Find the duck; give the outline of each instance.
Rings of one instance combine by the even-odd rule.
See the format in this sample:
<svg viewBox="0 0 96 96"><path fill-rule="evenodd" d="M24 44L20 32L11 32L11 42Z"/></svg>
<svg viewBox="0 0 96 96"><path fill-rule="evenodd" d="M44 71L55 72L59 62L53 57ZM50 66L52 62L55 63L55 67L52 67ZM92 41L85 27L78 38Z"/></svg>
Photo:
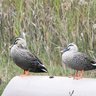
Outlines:
<svg viewBox="0 0 96 96"><path fill-rule="evenodd" d="M78 48L75 43L70 43L70 45L69 43L65 49L60 52L64 53L62 55L62 59L63 63L72 69L76 70L76 72L75 76L69 76L74 78L77 79L81 79L83 75L83 72L86 71L96 69L96 60L89 56L81 52L78 52ZM81 75L79 77L78 75L78 71L81 71Z"/></svg>
<svg viewBox="0 0 96 96"><path fill-rule="evenodd" d="M14 40L14 43L8 48L11 48L11 56L15 64L20 67L20 68L24 70L23 72L24 73L19 76L26 76L30 73L28 72L42 73L40 72L47 73L48 72L44 65L35 54L30 51L26 49L27 45L25 40L24 39L20 37L16 37ZM27 71L26 73L25 75L25 71Z"/></svg>

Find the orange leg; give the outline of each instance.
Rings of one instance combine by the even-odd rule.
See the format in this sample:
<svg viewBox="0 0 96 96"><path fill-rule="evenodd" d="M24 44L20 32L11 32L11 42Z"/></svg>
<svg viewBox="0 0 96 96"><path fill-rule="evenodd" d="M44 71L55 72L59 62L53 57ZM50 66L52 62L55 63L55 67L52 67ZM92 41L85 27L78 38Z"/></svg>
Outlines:
<svg viewBox="0 0 96 96"><path fill-rule="evenodd" d="M82 74L78 77L79 76L73 78L77 79L81 79L83 75L83 71L85 70L82 70L81 73Z"/></svg>
<svg viewBox="0 0 96 96"><path fill-rule="evenodd" d="M25 75L25 70L22 72L24 73L18 76L27 76L29 73L29 69Z"/></svg>
<svg viewBox="0 0 96 96"><path fill-rule="evenodd" d="M76 70L76 72L75 76L69 76L69 78L75 77L73 78L78 77L78 70Z"/></svg>
<svg viewBox="0 0 96 96"><path fill-rule="evenodd" d="M23 76L25 73L25 69L23 72Z"/></svg>
<svg viewBox="0 0 96 96"><path fill-rule="evenodd" d="M78 70L76 70L76 72L75 76L71 76L68 78L74 77L76 79L81 79L83 74L83 72L84 70L81 71L81 74L78 78Z"/></svg>

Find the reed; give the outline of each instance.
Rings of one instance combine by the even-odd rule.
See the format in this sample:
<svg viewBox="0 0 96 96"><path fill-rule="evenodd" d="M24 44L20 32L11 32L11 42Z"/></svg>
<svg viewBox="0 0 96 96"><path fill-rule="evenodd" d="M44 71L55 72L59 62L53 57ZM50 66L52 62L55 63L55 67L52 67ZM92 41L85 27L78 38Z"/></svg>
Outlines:
<svg viewBox="0 0 96 96"><path fill-rule="evenodd" d="M79 51L83 52L93 57L94 59L96 56L95 52L96 50L96 22L95 17L96 19L96 1L94 0L65 0L2 0L4 1L0 1L1 6L0 7L1 12L0 15L1 22L0 23L0 53L1 51L0 60L0 77L2 80L2 82L0 86L0 94L1 94L5 87L12 77L13 77L22 73L22 70L15 65L11 59L9 45L13 43L14 37L20 36L25 38L27 42L28 48L31 51L37 55L47 68L49 72L49 74L38 74L30 73L30 75L44 75L65 76L69 76L75 73L73 70L62 64L61 57L62 54L59 52L64 48L65 48L68 43L74 42L78 45ZM96 78L96 70L92 71L85 72L83 77L94 78Z"/></svg>

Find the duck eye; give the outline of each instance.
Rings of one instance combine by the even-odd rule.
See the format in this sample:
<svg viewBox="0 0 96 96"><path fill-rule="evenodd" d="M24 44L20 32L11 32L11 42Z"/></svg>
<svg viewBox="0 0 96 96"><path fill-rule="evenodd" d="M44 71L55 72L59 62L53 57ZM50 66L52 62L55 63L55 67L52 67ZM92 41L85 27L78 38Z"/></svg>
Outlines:
<svg viewBox="0 0 96 96"><path fill-rule="evenodd" d="M19 43L17 42L16 40L15 44Z"/></svg>

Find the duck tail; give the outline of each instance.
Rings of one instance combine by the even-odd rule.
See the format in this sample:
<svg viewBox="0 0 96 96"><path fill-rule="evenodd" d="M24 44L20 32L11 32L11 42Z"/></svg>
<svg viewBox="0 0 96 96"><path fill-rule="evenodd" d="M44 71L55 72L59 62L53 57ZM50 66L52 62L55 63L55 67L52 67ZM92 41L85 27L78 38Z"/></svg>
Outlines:
<svg viewBox="0 0 96 96"><path fill-rule="evenodd" d="M48 70L44 67L46 66L42 66L41 71L47 73L48 73Z"/></svg>
<svg viewBox="0 0 96 96"><path fill-rule="evenodd" d="M96 63L95 64L91 64L96 67Z"/></svg>

